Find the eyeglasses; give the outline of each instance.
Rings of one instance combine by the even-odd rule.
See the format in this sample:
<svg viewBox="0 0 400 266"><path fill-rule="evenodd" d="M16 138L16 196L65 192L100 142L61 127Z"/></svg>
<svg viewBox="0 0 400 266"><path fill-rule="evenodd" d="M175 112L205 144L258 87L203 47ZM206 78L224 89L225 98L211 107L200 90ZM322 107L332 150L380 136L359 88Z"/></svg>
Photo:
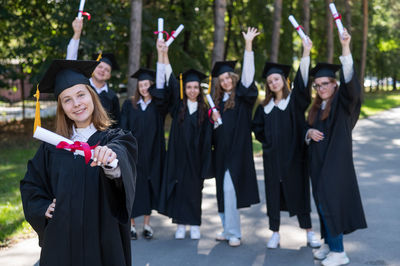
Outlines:
<svg viewBox="0 0 400 266"><path fill-rule="evenodd" d="M327 88L327 86L332 82L324 82L320 84L318 84L314 83L312 86L315 90L319 90L323 88Z"/></svg>

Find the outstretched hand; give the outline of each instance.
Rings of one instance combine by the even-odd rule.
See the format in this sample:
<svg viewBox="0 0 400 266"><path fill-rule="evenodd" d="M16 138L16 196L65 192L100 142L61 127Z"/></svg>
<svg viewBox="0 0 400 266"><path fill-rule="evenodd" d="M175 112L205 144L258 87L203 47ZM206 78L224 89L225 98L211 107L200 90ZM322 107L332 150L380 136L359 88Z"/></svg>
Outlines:
<svg viewBox="0 0 400 266"><path fill-rule="evenodd" d="M80 18L76 17L72 23L72 27L74 32L73 39L79 39L83 28L83 18Z"/></svg>
<svg viewBox="0 0 400 266"><path fill-rule="evenodd" d="M343 56L345 56L351 53L350 50L350 46L351 36L348 32L346 28L345 28L341 37L339 32L339 37L342 47L342 52Z"/></svg>
<svg viewBox="0 0 400 266"><path fill-rule="evenodd" d="M310 38L308 37L307 36L307 40L306 42L303 38L302 40L303 46L303 57L306 57L310 55L310 52L312 48L313 44Z"/></svg>
<svg viewBox="0 0 400 266"><path fill-rule="evenodd" d="M242 32L243 37L247 43L247 41L248 41L252 42L254 38L260 34L260 32L258 32L257 28L252 27L248 27L247 32L248 33Z"/></svg>

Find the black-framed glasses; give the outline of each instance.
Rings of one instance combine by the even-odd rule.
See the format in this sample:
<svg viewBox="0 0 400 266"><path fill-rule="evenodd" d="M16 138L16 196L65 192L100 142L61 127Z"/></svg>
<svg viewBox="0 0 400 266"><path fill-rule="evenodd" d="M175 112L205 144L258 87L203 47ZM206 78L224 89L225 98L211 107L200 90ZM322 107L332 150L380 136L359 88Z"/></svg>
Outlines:
<svg viewBox="0 0 400 266"><path fill-rule="evenodd" d="M313 89L318 90L323 88L327 88L327 86L332 82L324 82L320 84L315 83L312 85Z"/></svg>

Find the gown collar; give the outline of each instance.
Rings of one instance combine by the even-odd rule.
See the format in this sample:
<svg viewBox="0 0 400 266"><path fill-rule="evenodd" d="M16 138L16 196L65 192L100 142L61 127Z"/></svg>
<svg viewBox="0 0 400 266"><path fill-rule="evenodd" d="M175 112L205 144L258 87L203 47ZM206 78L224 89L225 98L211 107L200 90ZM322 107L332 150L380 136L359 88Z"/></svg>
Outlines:
<svg viewBox="0 0 400 266"><path fill-rule="evenodd" d="M196 101L197 102L193 102L189 100L187 100L187 104L189 112L190 115L197 111L198 107L198 102Z"/></svg>
<svg viewBox="0 0 400 266"><path fill-rule="evenodd" d="M264 105L264 112L267 114L269 114L275 106L281 110L283 111L286 110L287 107L290 100L291 93L285 99L281 99L278 104L275 104L273 97L265 107Z"/></svg>
<svg viewBox="0 0 400 266"><path fill-rule="evenodd" d="M146 102L144 101L142 97L141 97L139 101L138 100L138 104L140 104L142 111L145 111L147 107L151 102L151 99L150 99Z"/></svg>
<svg viewBox="0 0 400 266"><path fill-rule="evenodd" d="M75 128L74 124L72 127L73 133L71 138L74 142L75 141L87 142L89 139L97 130L93 124L92 122L88 127L84 128Z"/></svg>
<svg viewBox="0 0 400 266"><path fill-rule="evenodd" d="M96 87L93 82L92 78L89 79L89 80L92 87L95 88L96 92L99 94L101 94L104 90L107 94L108 90L108 86L106 82L105 85L103 87L99 88Z"/></svg>

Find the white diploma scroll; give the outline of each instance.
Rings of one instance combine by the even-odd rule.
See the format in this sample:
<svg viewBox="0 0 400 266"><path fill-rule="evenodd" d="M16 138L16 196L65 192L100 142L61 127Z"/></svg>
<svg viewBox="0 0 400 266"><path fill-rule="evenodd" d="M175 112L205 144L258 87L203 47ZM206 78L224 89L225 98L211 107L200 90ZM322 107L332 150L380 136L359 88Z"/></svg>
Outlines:
<svg viewBox="0 0 400 266"><path fill-rule="evenodd" d="M84 9L85 1L86 0L80 0L79 10L78 14L78 18L82 18L82 13Z"/></svg>
<svg viewBox="0 0 400 266"><path fill-rule="evenodd" d="M213 113L216 113L217 111L215 107L215 105L210 94L206 94L206 97L209 104L212 109ZM219 117L217 121L218 125L222 125L222 119L220 118Z"/></svg>
<svg viewBox="0 0 400 266"><path fill-rule="evenodd" d="M162 33L164 30L164 19L162 18L158 18L158 39L161 40L163 39L163 33Z"/></svg>
<svg viewBox="0 0 400 266"><path fill-rule="evenodd" d="M293 26L296 30L301 38L305 40L307 42L308 37L307 36L297 22L293 15L290 15L288 19L289 19L289 20L292 24Z"/></svg>
<svg viewBox="0 0 400 266"><path fill-rule="evenodd" d="M61 142L63 141L69 144L73 144L74 142L64 137L38 126L33 136L35 138L42 141L50 144L56 146ZM114 159L112 162L107 165L113 168L117 167L118 163L118 159ZM84 152L80 150L79 150L74 151L79 155L84 156ZM93 149L92 151L92 158L93 156ZM65 149L68 150L70 149Z"/></svg>
<svg viewBox="0 0 400 266"><path fill-rule="evenodd" d="M342 22L340 18L339 17L338 19L339 15L336 8L334 3L330 3L329 6L332 14L334 18L339 32L342 37L344 30L344 28Z"/></svg>
<svg viewBox="0 0 400 266"><path fill-rule="evenodd" d="M180 33L184 28L184 25L181 24L171 36L167 41L166 44L167 48L168 47Z"/></svg>

